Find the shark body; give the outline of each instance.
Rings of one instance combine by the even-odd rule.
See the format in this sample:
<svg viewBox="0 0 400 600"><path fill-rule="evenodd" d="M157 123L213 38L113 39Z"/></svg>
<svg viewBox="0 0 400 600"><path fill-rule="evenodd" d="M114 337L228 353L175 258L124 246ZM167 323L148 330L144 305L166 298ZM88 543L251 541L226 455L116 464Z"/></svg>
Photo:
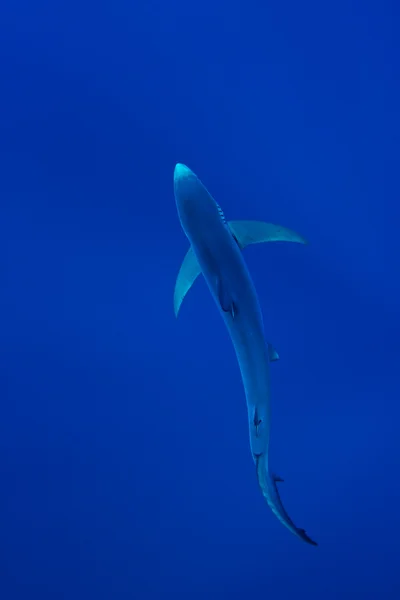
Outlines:
<svg viewBox="0 0 400 600"><path fill-rule="evenodd" d="M242 250L247 244L271 241L288 241L305 243L304 239L294 232L279 226L255 221L237 221L227 222L221 209L195 174L185 165L177 163L174 173L174 191L177 209L182 227L190 243L190 247L179 272L175 288L174 305L176 315L185 296L198 275L203 275L228 330L235 350L242 378L247 403L250 444L260 490L274 514L290 531L307 543L317 545L307 534L304 529L297 527L287 513L282 503L277 486L280 478L271 473L269 466L270 408L270 363L279 358L273 346L265 341L262 313L255 287L243 257Z"/></svg>

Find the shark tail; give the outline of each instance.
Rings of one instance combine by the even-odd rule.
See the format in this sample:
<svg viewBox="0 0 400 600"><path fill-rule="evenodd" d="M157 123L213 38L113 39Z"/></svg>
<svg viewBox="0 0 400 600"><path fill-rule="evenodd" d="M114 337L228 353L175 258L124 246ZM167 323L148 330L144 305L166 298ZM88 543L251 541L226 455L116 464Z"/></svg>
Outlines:
<svg viewBox="0 0 400 600"><path fill-rule="evenodd" d="M305 542L315 546L319 544L310 538L304 529L298 528L291 519L287 513L282 503L277 485L278 482L284 481L279 477L269 472L265 454L255 455L255 459L258 483L264 498L274 514L280 521L284 525L295 535Z"/></svg>

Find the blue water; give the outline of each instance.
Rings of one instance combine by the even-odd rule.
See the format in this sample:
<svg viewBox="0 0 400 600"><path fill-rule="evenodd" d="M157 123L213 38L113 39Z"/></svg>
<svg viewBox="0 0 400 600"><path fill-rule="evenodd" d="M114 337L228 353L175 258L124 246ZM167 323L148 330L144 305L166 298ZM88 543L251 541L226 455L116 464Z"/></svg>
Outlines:
<svg viewBox="0 0 400 600"><path fill-rule="evenodd" d="M242 599L399 599L400 473L399 398L400 321L399 162L400 155L399 4L393 1L281 2L249 0L66 2L6 0L0 7L0 558L0 596L2 600L95 600ZM310 246L275 244L249 248L244 252L259 293L268 337L281 355L272 368L272 467L285 481L280 488L287 511L320 544L316 549L300 542L277 521L260 496L249 448L245 401L236 360L226 331L203 281L196 282L175 321L172 300L175 278L188 245L176 215L172 182L174 164L179 161L188 164L209 188L229 219L261 219L291 227L309 239Z"/></svg>

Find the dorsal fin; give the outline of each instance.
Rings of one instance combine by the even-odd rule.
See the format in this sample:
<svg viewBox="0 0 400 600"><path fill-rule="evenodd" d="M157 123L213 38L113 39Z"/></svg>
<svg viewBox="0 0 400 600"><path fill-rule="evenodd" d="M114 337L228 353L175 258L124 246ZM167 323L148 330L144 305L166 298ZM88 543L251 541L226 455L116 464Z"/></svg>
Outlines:
<svg viewBox="0 0 400 600"><path fill-rule="evenodd" d="M217 280L217 285L218 297L221 309L225 312L231 313L232 318L235 318L236 314L236 309L235 305L234 300L228 286L226 284L220 276Z"/></svg>
<svg viewBox="0 0 400 600"><path fill-rule="evenodd" d="M229 221L229 227L240 248L242 249L251 244L267 242L280 241L293 242L307 244L307 242L302 236L291 230L281 226L259 221Z"/></svg>
<svg viewBox="0 0 400 600"><path fill-rule="evenodd" d="M279 355L274 347L271 343L268 343L268 347L269 359L271 362L275 362L275 361L279 360Z"/></svg>

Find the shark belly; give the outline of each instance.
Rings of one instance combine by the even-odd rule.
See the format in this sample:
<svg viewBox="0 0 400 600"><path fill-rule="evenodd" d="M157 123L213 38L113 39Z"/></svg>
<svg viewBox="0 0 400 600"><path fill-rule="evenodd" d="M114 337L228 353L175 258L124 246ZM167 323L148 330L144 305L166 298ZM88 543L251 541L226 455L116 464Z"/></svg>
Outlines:
<svg viewBox="0 0 400 600"><path fill-rule="evenodd" d="M277 485L280 478L272 474L269 468L270 406L270 370L268 346L264 337L262 314L253 282L239 249L234 247L235 243L232 238L222 252L221 246L218 252L213 252L211 248L192 245L204 277L227 328L236 353L245 392L248 414L249 437L252 457L256 467L257 478L260 490L270 508L281 523L302 540L312 545L317 545L307 534L304 529L298 528L289 516L282 503Z"/></svg>
<svg viewBox="0 0 400 600"><path fill-rule="evenodd" d="M246 398L250 446L253 458L261 454L268 455L270 432L270 369L267 346L262 335L262 331L255 329L251 319L249 326L246 319L238 319L237 323L229 321L225 316L225 320L236 354Z"/></svg>
<svg viewBox="0 0 400 600"><path fill-rule="evenodd" d="M204 277L229 333L236 354L246 398L250 443L253 459L260 454L268 455L270 423L270 370L268 348L264 336L262 315L254 285L239 248L230 235L225 246L221 248L219 253L200 247L192 246L200 265ZM234 306L233 314L221 305L221 284L224 288L224 294Z"/></svg>

